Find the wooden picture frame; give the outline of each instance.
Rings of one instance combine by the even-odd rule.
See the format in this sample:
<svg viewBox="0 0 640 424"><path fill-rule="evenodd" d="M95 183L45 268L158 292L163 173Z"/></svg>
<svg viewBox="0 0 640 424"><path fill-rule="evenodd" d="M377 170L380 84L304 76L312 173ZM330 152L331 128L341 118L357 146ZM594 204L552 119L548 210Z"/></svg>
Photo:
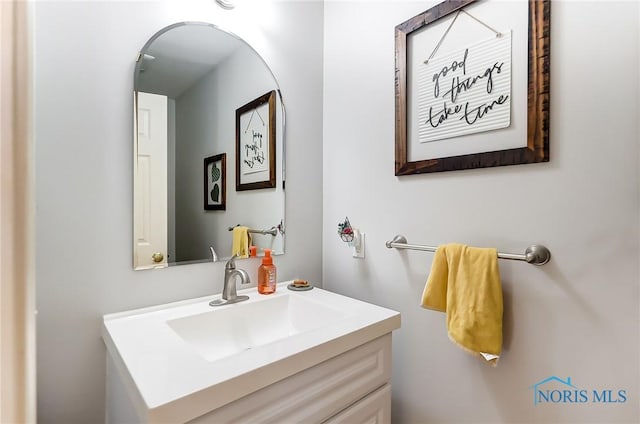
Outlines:
<svg viewBox="0 0 640 424"><path fill-rule="evenodd" d="M550 26L550 0L528 0L528 24L527 93L526 144L522 141L525 147L435 158L416 158L412 161L408 159L408 110L407 75L408 67L407 41L415 32L437 21L474 3L479 0L447 0L395 27L395 172L396 176L498 166L545 162L549 162L549 146Z"/></svg>
<svg viewBox="0 0 640 424"><path fill-rule="evenodd" d="M204 210L226 210L226 153L216 155L204 158L204 182L203 186L204 190Z"/></svg>
<svg viewBox="0 0 640 424"><path fill-rule="evenodd" d="M236 190L240 191L257 189L276 188L276 91L271 91L236 109Z"/></svg>

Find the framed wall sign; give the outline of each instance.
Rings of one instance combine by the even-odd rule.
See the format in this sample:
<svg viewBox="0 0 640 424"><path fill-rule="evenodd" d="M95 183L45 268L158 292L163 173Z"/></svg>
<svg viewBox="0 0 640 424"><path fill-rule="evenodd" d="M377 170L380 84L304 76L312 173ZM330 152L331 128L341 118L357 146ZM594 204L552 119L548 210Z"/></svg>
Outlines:
<svg viewBox="0 0 640 424"><path fill-rule="evenodd" d="M395 100L396 104L395 143L395 175L405 175L549 161L549 90L550 0L529 0L525 2L513 2L469 0L447 0L397 26L395 30Z"/></svg>
<svg viewBox="0 0 640 424"><path fill-rule="evenodd" d="M205 158L204 161L204 210L226 210L226 154L224 153Z"/></svg>
<svg viewBox="0 0 640 424"><path fill-rule="evenodd" d="M275 168L276 152L276 137L275 110L276 94L274 90L259 97L236 110L236 190L238 191L267 188L276 188L276 172Z"/></svg>

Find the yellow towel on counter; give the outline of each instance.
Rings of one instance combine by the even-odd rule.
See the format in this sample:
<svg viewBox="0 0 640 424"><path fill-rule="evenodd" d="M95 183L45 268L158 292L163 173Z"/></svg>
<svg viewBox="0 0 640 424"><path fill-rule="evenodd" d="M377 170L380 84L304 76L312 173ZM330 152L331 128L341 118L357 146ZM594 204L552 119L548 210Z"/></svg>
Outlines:
<svg viewBox="0 0 640 424"><path fill-rule="evenodd" d="M492 366L496 366L502 349L503 300L496 248L478 248L452 243L437 248L429 276L423 293L421 305L426 308L446 313L447 328L450 339L462 348L487 360Z"/></svg>
<svg viewBox="0 0 640 424"><path fill-rule="evenodd" d="M248 232L249 228L245 226L237 226L233 228L232 255L236 255L240 258L249 258L249 253L250 237Z"/></svg>

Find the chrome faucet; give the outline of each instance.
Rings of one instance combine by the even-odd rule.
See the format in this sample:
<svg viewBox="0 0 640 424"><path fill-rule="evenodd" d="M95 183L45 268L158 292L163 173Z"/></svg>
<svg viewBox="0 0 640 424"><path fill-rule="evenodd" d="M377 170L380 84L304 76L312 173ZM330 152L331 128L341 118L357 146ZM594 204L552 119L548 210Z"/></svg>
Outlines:
<svg viewBox="0 0 640 424"><path fill-rule="evenodd" d="M240 279L241 284L250 284L251 282L250 278L246 271L241 269L236 268L234 259L238 257L238 256L234 254L225 265L225 271L224 284L221 299L212 300L209 304L211 306L217 306L241 302L249 299L249 296L244 295L240 296L237 295L236 282L236 276Z"/></svg>

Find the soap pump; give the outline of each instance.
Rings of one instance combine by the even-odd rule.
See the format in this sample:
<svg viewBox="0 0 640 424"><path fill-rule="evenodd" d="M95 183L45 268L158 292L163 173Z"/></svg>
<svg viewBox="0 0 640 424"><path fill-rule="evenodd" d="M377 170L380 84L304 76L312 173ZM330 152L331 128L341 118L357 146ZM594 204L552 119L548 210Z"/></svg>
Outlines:
<svg viewBox="0 0 640 424"><path fill-rule="evenodd" d="M258 286L257 286L259 294L273 294L276 290L276 267L273 263L273 259L271 256L271 249L264 249L264 256L262 260L262 263L258 269Z"/></svg>

